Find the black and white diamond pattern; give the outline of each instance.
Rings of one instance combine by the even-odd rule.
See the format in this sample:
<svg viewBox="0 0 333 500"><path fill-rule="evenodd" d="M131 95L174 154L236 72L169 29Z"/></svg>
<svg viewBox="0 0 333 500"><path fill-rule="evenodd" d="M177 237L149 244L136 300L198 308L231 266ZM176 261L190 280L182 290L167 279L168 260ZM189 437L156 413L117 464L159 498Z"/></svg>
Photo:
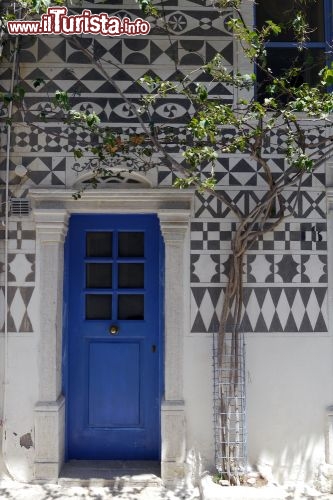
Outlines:
<svg viewBox="0 0 333 500"><path fill-rule="evenodd" d="M8 317L7 315L8 332L19 333L35 332L36 326L34 323L34 318L36 314L37 302L37 295L34 286L8 286ZM3 285L0 289L0 306L1 310L5 310L5 301L4 288ZM0 331L4 331L4 319L1 314L0 325Z"/></svg>
<svg viewBox="0 0 333 500"><path fill-rule="evenodd" d="M327 287L294 287L256 288L244 287L244 308L241 321L241 330L245 332L268 333L322 333L327 332ZM217 331L219 317L222 307L224 291L219 287L199 287L192 287L191 305L192 333L213 333ZM228 320L232 323L232 317Z"/></svg>

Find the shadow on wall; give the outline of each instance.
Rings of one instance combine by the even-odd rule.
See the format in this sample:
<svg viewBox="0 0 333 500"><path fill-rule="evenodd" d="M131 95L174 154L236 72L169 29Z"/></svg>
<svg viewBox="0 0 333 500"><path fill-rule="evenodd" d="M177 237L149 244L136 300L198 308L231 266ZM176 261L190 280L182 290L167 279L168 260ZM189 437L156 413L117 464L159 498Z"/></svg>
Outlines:
<svg viewBox="0 0 333 500"><path fill-rule="evenodd" d="M269 481L281 484L313 481L316 477L320 465L325 462L325 458L318 450L323 448L323 436L319 433L317 435L294 437L291 444L287 440L281 443L278 451L274 445L274 457L269 446L263 448L258 457L254 460L258 467L258 469Z"/></svg>
<svg viewBox="0 0 333 500"><path fill-rule="evenodd" d="M192 447L187 453L186 459L185 464L186 462L185 479L185 488L190 489L197 486L202 475L204 471L202 460L200 453Z"/></svg>
<svg viewBox="0 0 333 500"><path fill-rule="evenodd" d="M257 465L260 472L260 467L264 469L267 475L266 479L279 484L285 484L289 482L311 482L316 478L320 465L325 463L325 411L321 401L316 407L312 397L313 408L308 404L302 404L302 400L297 393L295 385L290 377L289 388L285 383L283 392L282 385L271 392L265 391L249 403L248 440L248 447L250 452L249 461L251 465Z"/></svg>
<svg viewBox="0 0 333 500"><path fill-rule="evenodd" d="M309 482L315 478L319 466L325 463L327 415L327 408L332 402L333 375L331 356L333 343L331 337L272 337L268 338L248 336L246 349L247 355L247 394L249 459L251 464L262 463L272 467L275 480L280 483L291 481Z"/></svg>

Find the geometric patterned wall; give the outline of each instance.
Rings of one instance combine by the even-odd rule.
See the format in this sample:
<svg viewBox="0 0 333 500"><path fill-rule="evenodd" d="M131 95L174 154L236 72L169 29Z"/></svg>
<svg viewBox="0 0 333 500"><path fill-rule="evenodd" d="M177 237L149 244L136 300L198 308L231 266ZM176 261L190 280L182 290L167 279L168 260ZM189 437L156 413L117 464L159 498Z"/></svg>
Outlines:
<svg viewBox="0 0 333 500"><path fill-rule="evenodd" d="M245 332L272 333L322 333L327 331L327 252L325 172L322 168L313 175L305 176L299 200L295 205L297 191L291 189L285 196L284 203L291 216L272 234L266 235L252 247L244 263L244 310L241 327ZM85 46L92 48L97 58L104 58L115 65L108 70L119 86L132 100L137 101L144 90L136 81L148 72L161 78L175 79L211 58L218 52L223 55L225 67L233 69L233 42L225 23L230 12L226 11L221 18L209 0L166 0L163 4L171 31L171 44L163 28L154 25L149 36L130 38L84 37ZM26 120L36 120L41 111L47 111L49 95L58 89L74 92L77 110L94 109L102 120L117 128L135 133L139 126L135 117L116 91L76 48L69 38L47 36L38 37L23 37L19 57L21 79L26 91ZM228 266L231 236L237 227L229 209L213 196L196 194L195 213L191 227L191 332L205 334L216 331ZM71 153L77 144L74 134L63 133L55 115L41 130L31 131L24 127L15 127L11 145L11 190L15 196L25 196L29 187L71 187L76 180L72 167L75 162ZM9 331L26 332L34 330L35 236L32 220L23 219L10 222L9 281ZM263 197L265 181L259 166L242 155L228 157L224 155L217 159L216 172L218 187L243 209L248 210ZM179 138L186 140L188 133L182 126L189 113L189 103L179 96L173 96L159 103L153 115L155 124L172 123L179 129ZM272 161L274 178L279 177L285 168L278 135L272 135L265 145L265 153ZM141 16L138 6L118 1L111 5L96 0L94 10L116 15ZM155 173L155 185L166 187L173 185L174 176L167 167L160 166ZM0 69L0 91L9 91L12 66L5 60ZM225 102L232 102L233 97L229 88L210 82L210 92ZM5 179L6 138L3 128L0 144L0 188ZM16 164L24 164L28 169L28 176L21 185L13 173ZM0 309L3 302L3 247L0 247ZM194 82L207 81L207 76L196 71L191 77ZM37 91L32 84L37 77L46 81ZM169 151L179 156L179 146L170 144ZM15 112L14 121L22 120L22 112ZM85 133L80 133L80 141L89 140ZM202 177L207 176L207 167L202 167ZM173 59L179 61L177 72ZM93 8L92 4L85 3L84 7Z"/></svg>
<svg viewBox="0 0 333 500"><path fill-rule="evenodd" d="M9 332L33 332L35 328L36 307L35 272L35 230L33 222L23 218L19 221L10 221L9 228L8 277L8 314L7 319ZM4 305L4 267L2 262L0 269L0 303ZM0 332L4 330L4 318L2 314L0 317Z"/></svg>
<svg viewBox="0 0 333 500"><path fill-rule="evenodd" d="M273 233L269 233L260 238L248 253L244 262L244 309L240 328L245 332L268 333L327 333L327 237L325 183L324 166L316 174L305 179L299 199L295 207L296 191L287 192L284 196L284 204L290 216ZM198 194L195 209L196 218L192 223L191 242L192 332L215 332L218 324L218 315L223 297L223 288L226 282L230 247L229 242L236 228L236 222L231 218L230 210L214 197ZM246 188L253 172L255 176L255 166L247 165L247 177L238 176L236 181L246 184L237 190L234 186L228 191L229 198L237 201L243 210L250 210L261 198L263 191ZM242 165L243 172L245 159L237 161ZM280 166L284 159L280 157Z"/></svg>
<svg viewBox="0 0 333 500"><path fill-rule="evenodd" d="M244 309L240 328L245 332L268 333L327 333L327 238L325 193L315 188L306 187L292 216L277 228L275 232L267 234L252 246L244 262ZM237 224L231 219L229 209L221 205L215 198L197 195L196 218L191 224L191 310L192 332L203 333L216 331L223 297L223 287L226 283L230 248L229 243ZM240 190L229 193L231 199L237 198L243 202L243 207L250 208L252 199L260 199L261 192ZM290 207L294 193L288 193L286 199L290 200Z"/></svg>

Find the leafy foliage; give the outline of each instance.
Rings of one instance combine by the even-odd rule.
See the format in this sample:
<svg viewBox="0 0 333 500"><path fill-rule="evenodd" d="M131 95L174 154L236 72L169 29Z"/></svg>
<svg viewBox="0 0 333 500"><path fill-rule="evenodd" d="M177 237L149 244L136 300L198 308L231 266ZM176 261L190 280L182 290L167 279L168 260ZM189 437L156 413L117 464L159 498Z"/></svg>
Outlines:
<svg viewBox="0 0 333 500"><path fill-rule="evenodd" d="M288 23L278 23L268 18L260 27L254 28L243 19L242 6L247 0L216 0L215 4L218 11L233 10L227 25L237 43L243 59L248 61L246 72L240 67L229 68L225 63L222 54L218 54L203 66L192 71L184 78L165 81L146 75L137 82L145 91L139 105L123 92L108 73L109 61L96 58L78 37L72 37L72 43L76 45L106 80L112 84L142 129L136 134L120 132L111 123L102 123L94 111L79 111L74 104L74 94L58 90L51 100L49 112L44 111L38 121L56 118L64 123L67 131L79 134L83 129L92 138L89 144L75 144L74 157L81 161L79 169L92 171L93 176L92 187L97 187L97 178L117 174L119 167L131 172L137 170L147 171L162 162L176 175L175 186L183 189L190 187L216 197L230 209L239 222L231 245L232 259L220 323L218 353L221 365L225 354L224 343L228 320L231 316L233 340L237 346L239 320L242 308L242 269L244 255L254 242L266 232L273 231L286 215L282 195L285 190L295 186L300 187L304 174L313 172L333 151L332 121L333 99L330 88L333 84L333 65L325 65L320 69L317 82L310 83L303 81L304 64L309 64L307 41L311 30L306 16L308 1L294 0L292 14ZM220 155L242 154L257 164L259 170L266 182L266 192L256 206L247 211L229 199L227 186L216 187L216 161ZM275 72L269 67L266 44L287 31L292 31L299 57L284 71ZM154 110L171 95L180 96L188 101L188 115L185 140L179 137L179 124L171 118L167 125L155 124L153 120ZM49 0L29 0L21 5L21 11L4 12L0 22L4 33L7 20L18 14L29 16L43 12L49 5ZM271 159L265 152L265 144L279 135L279 153L286 159L286 170L279 177L273 176ZM144 15L149 16L167 33L168 25L162 6L159 11L152 0L137 0ZM19 108L24 101L24 89L18 85L12 91L0 94L0 100L6 110L12 102ZM234 457L225 465L229 478L239 483L240 468L231 445L224 456ZM212 84L217 82L229 89L234 99L223 100L214 93ZM222 406L237 393L237 380L234 380L234 392L222 396ZM197 71L206 72L206 83L194 83ZM326 132L309 141L308 136L319 127ZM184 156L181 162L170 151L170 147ZM33 85L42 89L45 82L38 78ZM235 347L235 365L239 361ZM175 75L179 68L175 60ZM205 177L201 173L205 166ZM82 193L75 194L78 199Z"/></svg>

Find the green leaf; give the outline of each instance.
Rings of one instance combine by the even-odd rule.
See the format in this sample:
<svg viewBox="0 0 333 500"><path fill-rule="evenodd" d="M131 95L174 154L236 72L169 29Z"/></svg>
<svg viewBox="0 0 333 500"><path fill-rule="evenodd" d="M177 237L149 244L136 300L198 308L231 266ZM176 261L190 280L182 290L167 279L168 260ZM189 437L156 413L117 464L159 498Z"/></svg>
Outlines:
<svg viewBox="0 0 333 500"><path fill-rule="evenodd" d="M17 98L20 100L22 100L24 98L25 94L25 90L22 86L18 85L17 85L14 90L15 93Z"/></svg>
<svg viewBox="0 0 333 500"><path fill-rule="evenodd" d="M277 24L270 20L269 20L265 22L271 30L274 35L277 35L281 33L281 30L282 32L281 26L277 25Z"/></svg>
<svg viewBox="0 0 333 500"><path fill-rule="evenodd" d="M153 4L151 0L136 0L144 14L149 14L155 16L159 15L158 14L158 10L153 6Z"/></svg>
<svg viewBox="0 0 333 500"><path fill-rule="evenodd" d="M45 80L42 78L38 78L34 80L33 83L34 88L37 88L45 83Z"/></svg>
<svg viewBox="0 0 333 500"><path fill-rule="evenodd" d="M89 127L92 128L100 123L100 119L99 118L95 113L90 113L86 118L86 122Z"/></svg>
<svg viewBox="0 0 333 500"><path fill-rule="evenodd" d="M328 86L332 86L333 84L333 69L329 69L328 67L325 67L323 71L322 69L321 75L322 79L322 84Z"/></svg>
<svg viewBox="0 0 333 500"><path fill-rule="evenodd" d="M74 156L77 160L78 159L83 157L83 153L81 149L74 149Z"/></svg>
<svg viewBox="0 0 333 500"><path fill-rule="evenodd" d="M4 104L8 105L9 103L13 101L13 96L12 94L8 92L9 93L4 93L3 96L2 101L3 99Z"/></svg>
<svg viewBox="0 0 333 500"><path fill-rule="evenodd" d="M203 102L207 100L208 96L208 91L206 87L203 84L199 83L196 86L196 92L198 96L200 101Z"/></svg>
<svg viewBox="0 0 333 500"><path fill-rule="evenodd" d="M55 104L56 105L68 111L69 109L70 111L70 105L68 93L65 91L56 90L55 95L53 101Z"/></svg>

